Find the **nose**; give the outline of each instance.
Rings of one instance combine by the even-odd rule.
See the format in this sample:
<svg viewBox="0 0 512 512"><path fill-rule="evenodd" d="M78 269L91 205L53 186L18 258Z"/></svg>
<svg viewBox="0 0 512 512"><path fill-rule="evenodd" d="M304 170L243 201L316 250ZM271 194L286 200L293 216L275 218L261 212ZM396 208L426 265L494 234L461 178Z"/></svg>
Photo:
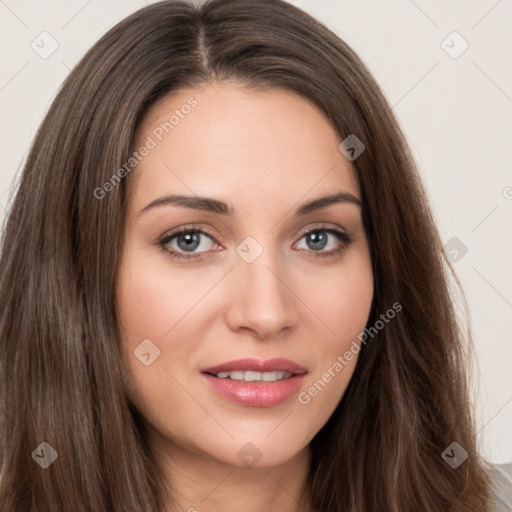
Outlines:
<svg viewBox="0 0 512 512"><path fill-rule="evenodd" d="M298 323L298 298L293 292L290 276L268 251L264 251L262 255L253 263L247 263L243 260L237 261L231 275L231 285L233 291L226 315L226 321L231 329L238 332L249 331L263 339L269 339L286 330L291 331Z"/></svg>

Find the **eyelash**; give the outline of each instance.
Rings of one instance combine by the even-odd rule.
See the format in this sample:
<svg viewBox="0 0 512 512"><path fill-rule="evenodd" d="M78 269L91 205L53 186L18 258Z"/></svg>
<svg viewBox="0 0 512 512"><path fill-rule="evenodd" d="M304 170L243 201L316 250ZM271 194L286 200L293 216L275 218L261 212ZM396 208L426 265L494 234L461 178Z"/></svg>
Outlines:
<svg viewBox="0 0 512 512"><path fill-rule="evenodd" d="M213 235L204 230L192 225L188 226L184 226L170 233L163 236L157 243L160 248L170 257L174 259L187 260L187 261L194 260L199 261L203 259L202 253L193 253L189 254L178 252L174 250L170 250L166 247L172 240L180 235L194 233L208 236L216 243L218 243ZM343 231L320 225L313 228L305 232L300 236L299 241L306 236L312 233L324 232L335 236L341 244L338 248L327 251L321 251L305 250L310 253L310 257L317 258L325 258L337 256L346 250L353 241L352 237L347 233Z"/></svg>

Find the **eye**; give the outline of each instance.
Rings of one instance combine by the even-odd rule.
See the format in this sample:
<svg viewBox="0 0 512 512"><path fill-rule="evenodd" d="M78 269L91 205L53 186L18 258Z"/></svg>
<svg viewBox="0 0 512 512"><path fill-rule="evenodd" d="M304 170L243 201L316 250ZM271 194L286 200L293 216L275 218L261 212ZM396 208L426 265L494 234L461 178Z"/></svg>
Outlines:
<svg viewBox="0 0 512 512"><path fill-rule="evenodd" d="M317 228L310 230L304 234L296 245L298 246L302 240L305 240L306 247L297 247L300 249L306 250L312 257L324 257L335 256L346 250L352 241L352 237L343 231L331 228L321 227L317 227Z"/></svg>
<svg viewBox="0 0 512 512"><path fill-rule="evenodd" d="M158 243L163 250L170 256L174 258L188 259L186 260L201 258L201 253L209 251L218 244L214 241L213 236L202 230L191 226L185 226L165 235Z"/></svg>

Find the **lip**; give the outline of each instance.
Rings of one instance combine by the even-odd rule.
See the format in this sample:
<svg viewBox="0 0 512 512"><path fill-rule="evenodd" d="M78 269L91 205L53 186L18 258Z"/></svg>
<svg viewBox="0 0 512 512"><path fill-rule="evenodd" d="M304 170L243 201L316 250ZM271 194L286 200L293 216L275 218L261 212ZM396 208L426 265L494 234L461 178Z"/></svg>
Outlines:
<svg viewBox="0 0 512 512"><path fill-rule="evenodd" d="M267 360L260 360L247 358L232 361L202 370L202 376L213 391L221 397L233 403L240 405L252 407L273 407L283 402L298 392L307 372L306 368L288 359L278 358ZM249 382L217 378L214 374L224 371L237 371L236 370L265 372L284 371L294 374L289 378L274 382L256 381Z"/></svg>

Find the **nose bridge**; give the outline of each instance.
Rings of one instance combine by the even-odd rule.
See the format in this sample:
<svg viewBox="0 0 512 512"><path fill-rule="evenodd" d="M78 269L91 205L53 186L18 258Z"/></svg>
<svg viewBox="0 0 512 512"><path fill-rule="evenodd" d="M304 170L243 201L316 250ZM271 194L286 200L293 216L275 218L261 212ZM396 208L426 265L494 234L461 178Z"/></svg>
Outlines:
<svg viewBox="0 0 512 512"><path fill-rule="evenodd" d="M260 336L269 336L280 331L284 328L293 326L297 320L297 313L295 299L289 287L290 275L282 261L278 250L271 241L270 236L259 241L252 237L248 237L237 246L237 258L233 275L235 282L235 299L232 303L229 317L232 328L237 329L244 327L257 331Z"/></svg>

